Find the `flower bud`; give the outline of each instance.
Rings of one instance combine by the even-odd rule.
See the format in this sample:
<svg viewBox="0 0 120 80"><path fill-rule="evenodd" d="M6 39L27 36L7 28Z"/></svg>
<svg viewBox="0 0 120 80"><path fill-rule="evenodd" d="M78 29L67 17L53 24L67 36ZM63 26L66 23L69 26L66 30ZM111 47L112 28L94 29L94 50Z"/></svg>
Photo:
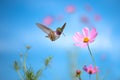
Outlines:
<svg viewBox="0 0 120 80"><path fill-rule="evenodd" d="M80 77L81 73L81 71L80 70L76 70L76 77Z"/></svg>

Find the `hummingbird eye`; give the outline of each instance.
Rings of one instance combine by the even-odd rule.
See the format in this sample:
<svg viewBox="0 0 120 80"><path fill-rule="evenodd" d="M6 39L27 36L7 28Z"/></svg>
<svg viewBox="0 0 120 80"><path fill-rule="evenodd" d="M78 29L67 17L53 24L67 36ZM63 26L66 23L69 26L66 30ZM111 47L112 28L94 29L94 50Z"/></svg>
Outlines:
<svg viewBox="0 0 120 80"><path fill-rule="evenodd" d="M57 31L61 31L61 28L57 28Z"/></svg>
<svg viewBox="0 0 120 80"><path fill-rule="evenodd" d="M59 36L61 33L61 28L57 28L56 32Z"/></svg>

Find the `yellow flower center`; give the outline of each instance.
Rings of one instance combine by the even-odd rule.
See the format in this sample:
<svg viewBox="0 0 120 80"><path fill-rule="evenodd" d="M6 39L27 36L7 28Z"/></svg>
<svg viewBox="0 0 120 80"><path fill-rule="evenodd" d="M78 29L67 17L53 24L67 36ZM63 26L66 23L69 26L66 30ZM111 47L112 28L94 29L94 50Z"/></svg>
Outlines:
<svg viewBox="0 0 120 80"><path fill-rule="evenodd" d="M87 38L84 38L83 42L86 43L88 43L89 39L90 38L85 37Z"/></svg>

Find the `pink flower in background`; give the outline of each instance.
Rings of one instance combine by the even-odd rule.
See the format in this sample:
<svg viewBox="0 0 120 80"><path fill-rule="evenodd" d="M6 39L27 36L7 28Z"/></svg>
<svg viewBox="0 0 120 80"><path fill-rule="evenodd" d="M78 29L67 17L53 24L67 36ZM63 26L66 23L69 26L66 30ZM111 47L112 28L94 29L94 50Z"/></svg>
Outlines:
<svg viewBox="0 0 120 80"><path fill-rule="evenodd" d="M44 18L43 22L45 25L49 25L52 24L53 20L54 19L50 16L48 16Z"/></svg>
<svg viewBox="0 0 120 80"><path fill-rule="evenodd" d="M85 8L87 11L92 11L92 7L88 4L87 5L86 3Z"/></svg>
<svg viewBox="0 0 120 80"><path fill-rule="evenodd" d="M81 18L81 22L85 23L89 23L89 20L87 16L82 16Z"/></svg>
<svg viewBox="0 0 120 80"><path fill-rule="evenodd" d="M57 16L56 17L57 22L58 21L62 21L64 17L63 15L59 15Z"/></svg>
<svg viewBox="0 0 120 80"><path fill-rule="evenodd" d="M86 47L88 43L92 43L97 35L96 28L92 28L90 31L87 27L83 28L82 33L81 35L79 32L76 32L74 36L73 35L73 39L75 42L75 46Z"/></svg>
<svg viewBox="0 0 120 80"><path fill-rule="evenodd" d="M83 70L87 72L89 74L94 74L98 72L98 70L99 72L98 67L93 67L92 65L86 66L86 64L83 68Z"/></svg>
<svg viewBox="0 0 120 80"><path fill-rule="evenodd" d="M95 21L100 21L101 20L101 16L99 15L95 15L94 17Z"/></svg>
<svg viewBox="0 0 120 80"><path fill-rule="evenodd" d="M71 13L75 12L75 6L74 5L70 5L66 7L66 11L69 13Z"/></svg>

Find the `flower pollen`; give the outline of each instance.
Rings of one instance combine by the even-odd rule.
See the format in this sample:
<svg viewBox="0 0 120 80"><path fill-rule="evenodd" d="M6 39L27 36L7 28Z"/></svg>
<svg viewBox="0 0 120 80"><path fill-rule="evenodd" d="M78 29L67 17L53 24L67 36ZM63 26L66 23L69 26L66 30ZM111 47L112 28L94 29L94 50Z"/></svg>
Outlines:
<svg viewBox="0 0 120 80"><path fill-rule="evenodd" d="M83 41L84 43L88 43L89 42L89 38L87 37L85 37Z"/></svg>

